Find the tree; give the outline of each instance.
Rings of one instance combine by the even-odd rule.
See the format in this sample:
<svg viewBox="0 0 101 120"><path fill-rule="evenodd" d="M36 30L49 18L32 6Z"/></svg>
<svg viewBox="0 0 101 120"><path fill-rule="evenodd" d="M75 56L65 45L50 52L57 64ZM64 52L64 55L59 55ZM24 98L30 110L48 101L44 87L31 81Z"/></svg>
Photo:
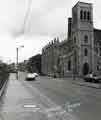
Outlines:
<svg viewBox="0 0 101 120"><path fill-rule="evenodd" d="M29 59L27 65L27 70L30 72L36 72L41 73L41 56L42 55L38 54L34 56L33 56L30 58Z"/></svg>

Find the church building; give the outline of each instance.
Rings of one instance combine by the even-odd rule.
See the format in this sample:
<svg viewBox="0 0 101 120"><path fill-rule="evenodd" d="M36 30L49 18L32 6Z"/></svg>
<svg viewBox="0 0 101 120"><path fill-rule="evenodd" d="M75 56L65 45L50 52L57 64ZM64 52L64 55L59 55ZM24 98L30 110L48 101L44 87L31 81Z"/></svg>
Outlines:
<svg viewBox="0 0 101 120"><path fill-rule="evenodd" d="M48 75L53 75L65 77L74 75L78 76L82 76L92 72L93 73L97 73L95 74L101 75L101 30L95 29L93 25L93 7L91 3L79 2L72 8L72 17L68 18L68 39L67 37L65 41L59 42L59 38L55 38L55 40L54 40L42 49L42 70L43 74Z"/></svg>

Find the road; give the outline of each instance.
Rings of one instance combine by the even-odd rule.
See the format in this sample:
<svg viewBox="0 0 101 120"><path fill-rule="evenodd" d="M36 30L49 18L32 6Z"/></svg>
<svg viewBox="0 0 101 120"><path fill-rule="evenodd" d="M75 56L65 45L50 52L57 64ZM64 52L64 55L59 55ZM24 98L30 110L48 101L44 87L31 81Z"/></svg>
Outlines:
<svg viewBox="0 0 101 120"><path fill-rule="evenodd" d="M100 120L101 118L101 89L97 89L73 84L69 78L64 80L60 79L55 79L47 77L39 77L34 81L25 81L23 75L17 81L14 74L11 74L7 87L3 95L0 100L0 120Z"/></svg>

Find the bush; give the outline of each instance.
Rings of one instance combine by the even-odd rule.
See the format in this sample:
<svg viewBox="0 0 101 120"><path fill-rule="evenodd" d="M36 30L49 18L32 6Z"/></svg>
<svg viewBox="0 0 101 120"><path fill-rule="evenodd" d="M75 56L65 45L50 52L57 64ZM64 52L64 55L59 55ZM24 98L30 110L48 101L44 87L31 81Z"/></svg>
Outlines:
<svg viewBox="0 0 101 120"><path fill-rule="evenodd" d="M4 63L0 63L0 89L1 89L6 80L9 78L9 72L8 65Z"/></svg>

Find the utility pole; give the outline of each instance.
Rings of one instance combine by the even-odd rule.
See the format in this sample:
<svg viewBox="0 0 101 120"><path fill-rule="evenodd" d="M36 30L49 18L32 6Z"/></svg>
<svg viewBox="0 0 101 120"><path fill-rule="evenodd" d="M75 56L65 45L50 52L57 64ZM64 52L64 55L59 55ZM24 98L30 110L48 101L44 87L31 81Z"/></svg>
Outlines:
<svg viewBox="0 0 101 120"><path fill-rule="evenodd" d="M28 0L28 7L24 18L23 27L23 34L25 34L26 23L28 19L31 7L32 1L33 0ZM18 52L19 48L17 46L16 51L17 55L16 60L16 70L17 68L16 74L16 78L18 81ZM21 46L19 47L23 47L25 46Z"/></svg>
<svg viewBox="0 0 101 120"><path fill-rule="evenodd" d="M20 30L23 32L23 36L25 34L26 24L26 23L28 19L31 8L32 0L28 0L28 7L24 17L23 25L23 29ZM16 78L18 81L18 56L19 58L18 54L19 48L18 46L16 49ZM24 47L25 46L21 46L19 47Z"/></svg>
<svg viewBox="0 0 101 120"><path fill-rule="evenodd" d="M19 50L18 52L19 48L23 48L24 46L23 45L16 48L17 57L16 55L16 71L17 69L16 74L16 78L18 81L18 72L19 68L18 70L19 66L19 61L18 63L19 53L18 55Z"/></svg>
<svg viewBox="0 0 101 120"><path fill-rule="evenodd" d="M16 70L17 68L16 74L16 78L18 81L18 48L16 48L17 57L16 58Z"/></svg>

